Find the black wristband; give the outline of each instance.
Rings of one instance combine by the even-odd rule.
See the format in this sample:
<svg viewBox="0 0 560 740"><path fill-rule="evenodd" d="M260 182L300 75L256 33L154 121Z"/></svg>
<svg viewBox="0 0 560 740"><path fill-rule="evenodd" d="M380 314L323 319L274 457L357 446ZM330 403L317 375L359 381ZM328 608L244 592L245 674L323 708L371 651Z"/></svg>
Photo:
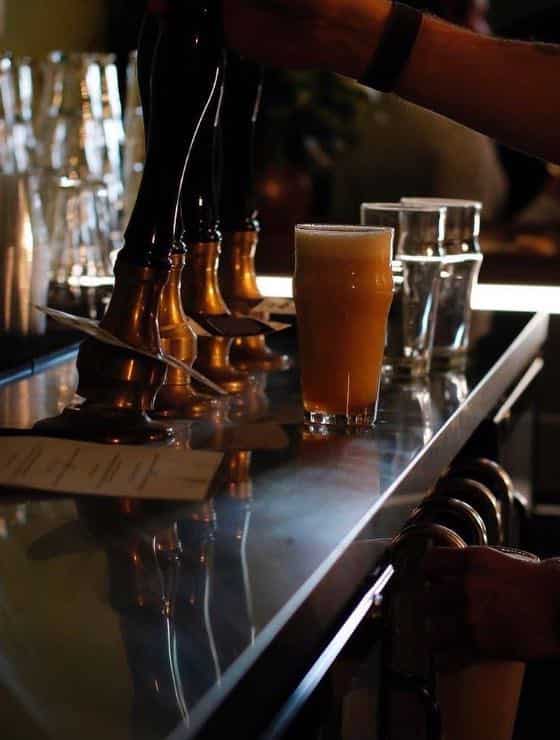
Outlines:
<svg viewBox="0 0 560 740"><path fill-rule="evenodd" d="M421 12L411 7L394 1L391 10L376 51L360 82L379 91L388 92L394 90L407 64L419 33L423 17Z"/></svg>

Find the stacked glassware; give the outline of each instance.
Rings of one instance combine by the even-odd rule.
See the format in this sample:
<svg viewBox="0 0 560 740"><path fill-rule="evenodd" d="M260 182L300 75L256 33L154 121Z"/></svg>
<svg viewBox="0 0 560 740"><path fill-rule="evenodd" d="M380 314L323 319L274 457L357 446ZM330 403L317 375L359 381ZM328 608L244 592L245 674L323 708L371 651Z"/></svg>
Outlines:
<svg viewBox="0 0 560 740"><path fill-rule="evenodd" d="M42 260L42 272L47 275L50 283L49 303L83 313L86 297L86 311L92 315L100 313L98 297L107 295L113 280L112 267L117 252L121 245L126 205L133 201L143 165L143 130L140 104L135 88L135 56L131 56L126 123L131 129L126 137L114 54L97 53L71 54L53 50L39 65L27 58L17 59L6 53L0 56L0 177L23 178L33 216L32 220L33 232L39 234L48 253L50 266L46 269ZM2 190L11 192L6 182L1 182ZM0 329L9 330L4 321L0 319Z"/></svg>
<svg viewBox="0 0 560 740"><path fill-rule="evenodd" d="M0 224L0 332L23 335L44 333L46 319L31 306L46 303L48 283L48 238L39 181L33 159L36 143L36 132L33 114L35 95L35 68L29 59L15 60L8 52L0 55L0 197L2 205Z"/></svg>
<svg viewBox="0 0 560 740"><path fill-rule="evenodd" d="M42 103L39 113L42 134L38 142L37 157L46 204L51 250L51 303L65 306L73 298L79 302L82 289L97 288L110 283L112 269L109 257L115 215L122 186L120 171L119 140L111 141L107 138L104 117L108 112L103 102L102 65L96 55L64 54L54 51L45 61Z"/></svg>

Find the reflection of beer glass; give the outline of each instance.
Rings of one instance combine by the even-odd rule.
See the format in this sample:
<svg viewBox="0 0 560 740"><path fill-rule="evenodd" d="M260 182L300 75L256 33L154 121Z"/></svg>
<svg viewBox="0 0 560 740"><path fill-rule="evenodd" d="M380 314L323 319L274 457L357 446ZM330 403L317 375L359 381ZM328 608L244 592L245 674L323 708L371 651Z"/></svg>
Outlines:
<svg viewBox="0 0 560 740"><path fill-rule="evenodd" d="M347 226L296 225L296 269L294 279L294 290L298 325L303 398L306 420L310 424L352 426L371 426L375 420L379 383L385 343L387 318L392 296L391 258L393 229Z"/></svg>

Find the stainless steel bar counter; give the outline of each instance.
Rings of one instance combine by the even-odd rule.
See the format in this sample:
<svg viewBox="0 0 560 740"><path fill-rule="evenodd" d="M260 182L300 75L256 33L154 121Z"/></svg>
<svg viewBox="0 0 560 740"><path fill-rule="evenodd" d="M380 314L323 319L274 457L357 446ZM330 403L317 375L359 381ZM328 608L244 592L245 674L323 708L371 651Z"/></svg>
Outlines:
<svg viewBox="0 0 560 740"><path fill-rule="evenodd" d="M434 374L426 383L383 385L378 425L371 432L349 436L314 434L302 428L296 369L260 379L268 390L253 403L251 420L237 419L254 440L252 451L234 443L226 454L227 469L203 504L187 504L4 493L0 502L0 701L3 736L12 740L126 738L153 740L199 737L279 737L291 716L312 693L368 606L389 575L384 559L388 540L398 533L412 510L485 420L508 412L506 397L515 402L539 369L535 362L548 333L547 315L476 312L474 351L466 374ZM3 427L28 427L39 419L59 412L73 396L75 379L73 360L66 360L41 372L0 386L0 420ZM200 423L178 425L177 455L187 445L216 445L216 429ZM274 340L284 349L293 350L295 336L289 330Z"/></svg>

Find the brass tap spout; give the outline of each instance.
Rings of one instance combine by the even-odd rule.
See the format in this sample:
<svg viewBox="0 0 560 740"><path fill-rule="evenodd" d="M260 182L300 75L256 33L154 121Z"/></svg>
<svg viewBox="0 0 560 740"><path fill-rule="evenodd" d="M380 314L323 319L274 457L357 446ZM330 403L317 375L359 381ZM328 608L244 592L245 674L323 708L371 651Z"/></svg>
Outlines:
<svg viewBox="0 0 560 740"><path fill-rule="evenodd" d="M189 323L183 308L181 296L181 277L185 263L185 253L177 252L171 256L172 265L170 275L162 293L159 309L159 323L162 349L168 353L192 366L197 358L197 338ZM198 392L193 389L189 374L183 370L169 367L165 381L156 397L155 412L156 417L197 419L207 417L215 418L226 412L224 401Z"/></svg>

